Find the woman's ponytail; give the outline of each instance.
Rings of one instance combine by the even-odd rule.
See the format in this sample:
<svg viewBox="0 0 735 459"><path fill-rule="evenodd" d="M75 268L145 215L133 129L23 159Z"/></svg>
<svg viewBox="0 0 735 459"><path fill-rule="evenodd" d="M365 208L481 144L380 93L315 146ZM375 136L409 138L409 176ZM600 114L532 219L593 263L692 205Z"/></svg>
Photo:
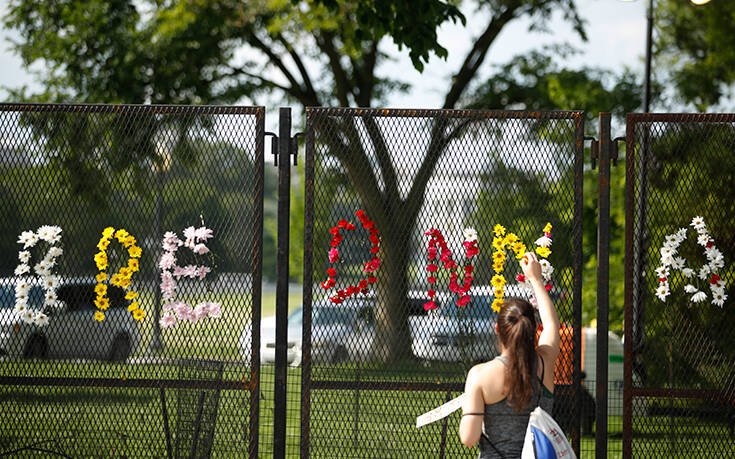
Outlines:
<svg viewBox="0 0 735 459"><path fill-rule="evenodd" d="M503 346L510 354L508 365L508 377L506 381L508 385L508 400L515 411L519 412L528 406L533 394L536 356L534 342L535 344L536 322L533 308L528 301L516 298L507 298L497 320L499 337Z"/></svg>

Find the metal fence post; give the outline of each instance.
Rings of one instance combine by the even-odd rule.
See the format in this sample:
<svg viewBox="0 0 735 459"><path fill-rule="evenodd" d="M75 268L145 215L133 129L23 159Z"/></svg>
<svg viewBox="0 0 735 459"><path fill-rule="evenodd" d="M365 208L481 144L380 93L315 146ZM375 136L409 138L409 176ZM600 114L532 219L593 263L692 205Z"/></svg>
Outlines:
<svg viewBox="0 0 735 459"><path fill-rule="evenodd" d="M610 157L612 143L611 138L611 114L608 112L599 114L599 147L598 192L598 241L597 254L598 260L597 283L597 331L596 394L596 424L595 431L596 455L597 459L604 459L607 455L607 413L608 383L608 344L609 276L610 222Z"/></svg>
<svg viewBox="0 0 735 459"><path fill-rule="evenodd" d="M286 451L286 422L287 340L288 290L289 274L289 218L290 196L290 181L291 125L291 109L282 107L279 111L279 140L278 145L279 165L278 175L279 179L278 190L277 254L276 319L275 375L274 384L274 443L273 453L275 458L284 458Z"/></svg>

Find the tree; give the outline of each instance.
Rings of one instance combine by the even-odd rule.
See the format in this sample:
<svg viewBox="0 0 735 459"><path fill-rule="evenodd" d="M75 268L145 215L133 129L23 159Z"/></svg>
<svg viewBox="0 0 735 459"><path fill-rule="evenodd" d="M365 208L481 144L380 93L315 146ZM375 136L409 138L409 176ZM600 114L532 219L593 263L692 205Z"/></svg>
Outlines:
<svg viewBox="0 0 735 459"><path fill-rule="evenodd" d="M701 111L721 101L730 91L735 80L735 20L731 2L713 1L702 7L693 6L689 3L675 0L657 1L656 22L660 32L657 43L666 75L661 75L664 81L669 77L676 89L678 95L685 103L692 103Z"/></svg>
<svg viewBox="0 0 735 459"><path fill-rule="evenodd" d="M22 39L15 48L28 66L42 59L49 69L39 77L47 90L37 100L112 102L192 103L225 103L273 92L306 106L370 106L382 99L386 93L406 86L394 79L377 77L376 68L385 57L378 48L382 33L355 33L361 18L357 13L360 2L345 1L329 6L305 2L294 5L283 2L242 2L238 0L197 0L177 2L119 0L82 2L66 0L50 3L39 0L18 0L11 2L5 25L18 30ZM408 346L408 334L399 332L405 327L406 267L408 241L423 201L425 187L447 143L460 132L439 122L433 126L425 158L407 196L402 198L395 181L396 173L387 152L380 150L376 169L369 169L364 145L350 131L355 127L348 124L333 127L343 132L350 143L333 149L372 217L382 227L384 262L382 270L386 282L380 282L377 352L388 360L398 358ZM505 26L520 17L532 17L534 27L543 28L552 12L560 11L584 39L583 22L579 17L573 0L482 0L476 6L490 12L482 31L451 78L442 107L446 109L459 108L493 43ZM379 129L368 128L374 148L384 143ZM235 59L236 51L247 49L246 59ZM385 179L385 188L376 187L378 174ZM329 71L316 75L311 64ZM399 224L391 220L390 215L405 216Z"/></svg>

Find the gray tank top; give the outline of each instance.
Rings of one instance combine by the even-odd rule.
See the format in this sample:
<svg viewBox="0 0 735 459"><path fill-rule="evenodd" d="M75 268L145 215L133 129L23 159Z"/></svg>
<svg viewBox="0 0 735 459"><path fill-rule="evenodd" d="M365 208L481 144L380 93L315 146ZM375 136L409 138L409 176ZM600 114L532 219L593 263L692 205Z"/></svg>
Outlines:
<svg viewBox="0 0 735 459"><path fill-rule="evenodd" d="M494 458L507 459L520 458L530 414L538 405L548 413L552 414L553 404L553 395L538 378L534 378L533 393L531 401L528 407L520 412L516 412L507 402L506 398L496 403L485 405L484 411L482 433L479 443L480 459L486 459ZM498 355L497 359L507 366L509 362L503 357ZM541 358L542 368L544 362ZM534 374L538 373L534 369Z"/></svg>

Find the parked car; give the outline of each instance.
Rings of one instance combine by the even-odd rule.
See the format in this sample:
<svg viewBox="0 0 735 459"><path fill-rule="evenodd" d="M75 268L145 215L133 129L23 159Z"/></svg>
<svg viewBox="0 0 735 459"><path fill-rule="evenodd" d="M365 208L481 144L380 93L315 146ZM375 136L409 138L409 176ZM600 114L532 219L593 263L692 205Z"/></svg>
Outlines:
<svg viewBox="0 0 735 459"><path fill-rule="evenodd" d="M49 323L45 326L24 323L13 311L15 303L15 279L2 279L0 283L0 354L9 357L44 358L82 358L105 359L113 361L124 361L136 350L140 342L140 331L138 323L127 310L127 302L124 298L125 291L116 287L108 286L108 295L111 303L103 322L94 321L93 315L96 310L93 302L96 295L94 291L95 283L94 279L77 279L63 280L57 290L58 306L44 311L49 317ZM44 293L40 285L32 285L29 292L29 308L38 309L43 305Z"/></svg>
<svg viewBox="0 0 735 459"><path fill-rule="evenodd" d="M337 306L327 299L315 302L312 307L312 357L315 362L339 362L349 360L363 360L369 357L375 336L375 297L371 295L352 297ZM290 365L298 366L301 362L302 350L302 337L303 307L299 306L288 316L287 343L287 360ZM261 330L260 363L273 363L275 359L275 316L261 318ZM411 315L426 314L422 306L427 300L424 296L426 292L409 291L406 305ZM243 358L249 359L251 351L251 325L247 323L240 340L240 346Z"/></svg>
<svg viewBox="0 0 735 459"><path fill-rule="evenodd" d="M420 360L449 362L468 361L472 362L492 359L497 353L495 326L497 315L491 306L495 296L484 294L472 295L471 304L459 308L452 299L442 298L434 301L440 304L437 310L424 316L409 316L409 326L412 339L412 352Z"/></svg>

